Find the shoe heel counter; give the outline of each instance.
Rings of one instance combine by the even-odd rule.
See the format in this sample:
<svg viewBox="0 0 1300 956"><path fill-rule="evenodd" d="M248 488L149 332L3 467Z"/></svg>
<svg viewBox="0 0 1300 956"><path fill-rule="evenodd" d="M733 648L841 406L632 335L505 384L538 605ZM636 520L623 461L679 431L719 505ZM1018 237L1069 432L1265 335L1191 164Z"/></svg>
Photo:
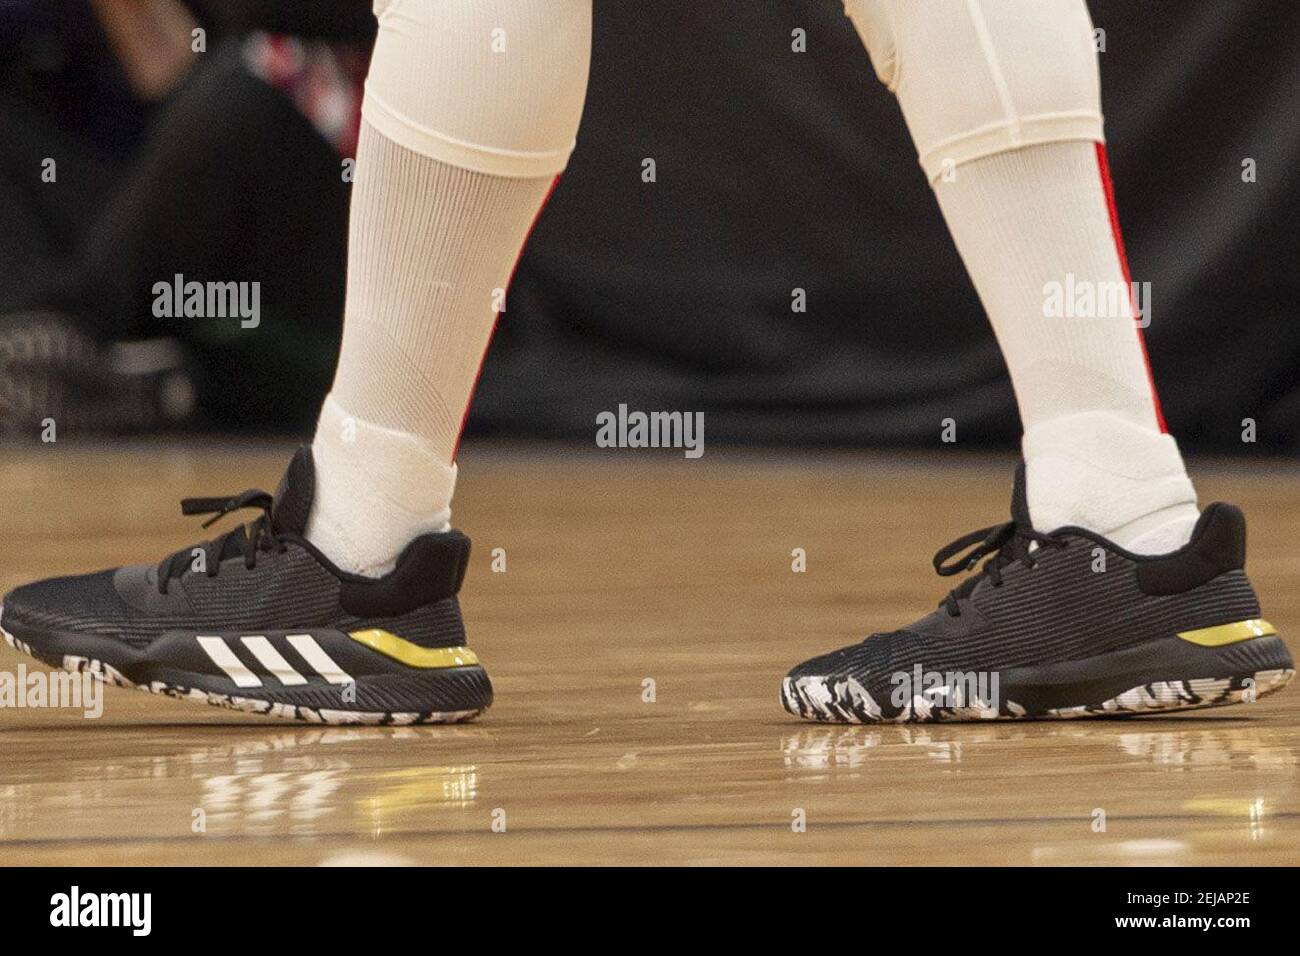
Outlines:
<svg viewBox="0 0 1300 956"><path fill-rule="evenodd" d="M470 554L470 539L461 532L453 529L444 533L424 535L414 540L400 556L393 571L381 578L372 580L350 579L341 583L339 601L344 610L359 617L387 617L403 614L418 608L449 601L452 607L457 607L456 597L464 580Z"/></svg>
<svg viewBox="0 0 1300 956"><path fill-rule="evenodd" d="M1180 594L1206 583L1222 574L1232 571L1244 571L1246 551L1246 525L1244 515L1236 506L1220 502L1210 505L1204 510L1188 544L1174 553L1140 561L1137 566L1137 579L1142 592L1154 596Z"/></svg>

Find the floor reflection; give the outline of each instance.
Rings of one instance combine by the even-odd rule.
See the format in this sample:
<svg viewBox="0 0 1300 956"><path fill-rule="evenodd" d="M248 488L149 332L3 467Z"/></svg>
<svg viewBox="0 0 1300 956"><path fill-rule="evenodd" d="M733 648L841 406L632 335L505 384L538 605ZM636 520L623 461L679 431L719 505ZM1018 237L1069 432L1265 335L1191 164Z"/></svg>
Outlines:
<svg viewBox="0 0 1300 956"><path fill-rule="evenodd" d="M1038 724L1026 728L1012 725L869 725L808 728L782 735L780 747L786 770L855 770L865 767L884 748L913 748L928 761L943 765L960 765L970 755L979 753L983 744L996 745L1028 741L1078 740L1094 745L1114 745L1124 757L1172 770L1223 769L1232 765L1248 771L1295 773L1300 764L1300 756L1294 747L1280 741L1278 733L1234 723L1224 728L1198 726L1191 729L1168 727L1127 731L1113 725L1071 723L1060 725Z"/></svg>
<svg viewBox="0 0 1300 956"><path fill-rule="evenodd" d="M438 826L434 813L473 806L479 794L479 770L474 763L445 759L446 754L430 754L430 763L421 763L421 744L442 742L437 728L315 728L307 730L249 735L236 740L169 753L120 756L99 763L81 753L72 761L51 754L49 761L29 759L0 786L0 840L18 840L70 834L108 836L124 831L141 832L141 825L163 837L185 833L230 836L280 834L307 836L322 833L352 832L372 835ZM152 821L140 820L140 805L158 806ZM400 760L396 760L389 743L400 748Z"/></svg>
<svg viewBox="0 0 1300 956"><path fill-rule="evenodd" d="M964 826L985 825L1028 854L1024 861L1039 864L1113 864L1184 865L1206 853L1240 853L1250 848L1292 841L1299 812L1296 781L1300 760L1293 735L1286 729L1228 719L1153 723L982 725L905 725L809 727L780 736L781 765L789 785L820 784L826 801L849 800L866 791L876 797L871 816L887 820L916 811L921 820L949 819ZM1033 794L1026 794L1023 778L1033 768ZM946 785L942 777L953 774L963 777Z"/></svg>

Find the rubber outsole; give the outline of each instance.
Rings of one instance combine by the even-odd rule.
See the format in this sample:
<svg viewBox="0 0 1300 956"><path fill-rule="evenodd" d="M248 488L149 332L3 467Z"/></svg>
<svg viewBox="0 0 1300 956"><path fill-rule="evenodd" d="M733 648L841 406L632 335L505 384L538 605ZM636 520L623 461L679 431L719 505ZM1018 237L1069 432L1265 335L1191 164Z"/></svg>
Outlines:
<svg viewBox="0 0 1300 956"><path fill-rule="evenodd" d="M889 723L1113 717L1172 712L1253 702L1284 688L1295 676L1295 667L1283 641L1276 634L1218 648L1198 647L1173 637L1081 661L1000 671L994 700L962 700L959 695L920 693L901 701L878 700L852 675L788 675L782 682L780 697L783 708L793 716L824 723Z"/></svg>
<svg viewBox="0 0 1300 956"><path fill-rule="evenodd" d="M37 647L0 624L0 635L9 646L49 666L75 673L87 673L112 685L243 712L320 724L339 725L400 725L465 722L478 716L490 706L493 696L490 680L480 664L412 673L358 678L354 690L359 707L325 706L343 698L337 686L296 688L277 694L215 689L198 685L215 683L210 675L169 674L167 679L133 680L118 667L91 653L63 653ZM394 706L364 707L366 700L394 700Z"/></svg>

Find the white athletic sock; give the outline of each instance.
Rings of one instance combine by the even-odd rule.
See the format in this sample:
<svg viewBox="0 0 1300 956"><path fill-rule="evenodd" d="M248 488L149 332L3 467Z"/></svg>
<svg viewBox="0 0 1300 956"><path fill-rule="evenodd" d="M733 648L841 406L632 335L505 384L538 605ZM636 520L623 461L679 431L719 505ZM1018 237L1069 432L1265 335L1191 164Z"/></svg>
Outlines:
<svg viewBox="0 0 1300 956"><path fill-rule="evenodd" d="M340 567L355 573L378 575L390 570L401 548L416 535L447 526L455 475L453 460L460 431L494 323L494 297L502 294L529 228L553 180L496 177L450 166L410 151L363 124L352 203L344 334L334 386L321 415L313 447L319 489L305 535Z"/></svg>
<svg viewBox="0 0 1300 956"><path fill-rule="evenodd" d="M1136 553L1164 553L1186 544L1197 518L1196 496L1173 438L1164 433L1142 344L1126 294L1119 308L1074 318L1044 314L1055 290L1128 287L1112 225L1097 143L1074 141L1042 144L987 156L962 165L952 181L937 181L935 187L945 218L993 325L1012 378L1025 430L1023 446L1030 513L1039 530L1075 525L1097 531Z"/></svg>
<svg viewBox="0 0 1300 956"><path fill-rule="evenodd" d="M447 528L456 474L455 449L496 315L527 234L572 148L585 90L590 43L590 0L378 0L380 27L367 84L351 206L344 330L338 369L313 442L317 489L305 536L342 569L371 576L387 573L413 536Z"/></svg>
<svg viewBox="0 0 1300 956"><path fill-rule="evenodd" d="M332 395L336 402L354 416L384 427L412 433L428 444L430 452L450 463L496 315L495 309L553 178L503 178L451 166L404 148L363 124L352 200L344 332Z"/></svg>

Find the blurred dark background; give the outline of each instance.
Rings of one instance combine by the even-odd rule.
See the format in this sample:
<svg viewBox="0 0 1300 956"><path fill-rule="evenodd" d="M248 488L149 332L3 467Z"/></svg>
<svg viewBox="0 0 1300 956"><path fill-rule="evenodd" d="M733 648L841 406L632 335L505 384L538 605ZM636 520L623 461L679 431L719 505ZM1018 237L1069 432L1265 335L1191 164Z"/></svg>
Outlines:
<svg viewBox="0 0 1300 956"><path fill-rule="evenodd" d="M996 344L920 170L895 101L877 81L838 0L662 0L647 4L597 1L591 85L578 148L521 261L470 418L471 434L591 439L597 413L626 403L635 408L706 411L710 442L909 446L936 441L942 418L958 419L963 441L1009 446L1019 436L1013 396ZM0 0L0 431L35 439L47 413L83 434L171 429L307 434L330 380L341 325L348 188L341 168L355 147L356 112L372 31L368 2ZM1188 450L1241 452L1243 418L1256 421L1258 443L1282 452L1300 447L1300 7L1294 0L1089 0L1095 25L1106 32L1101 65L1110 154L1134 278L1153 287L1148 343L1168 422ZM152 285L179 272L188 280L261 282L261 325L249 330L228 319L155 318ZM807 53L791 52L792 29L807 30ZM641 181L643 159L655 159L657 182ZM793 289L806 290L806 312L791 310ZM1243 181L1244 161L1254 160L1255 181ZM56 180L41 178L52 157Z"/></svg>

